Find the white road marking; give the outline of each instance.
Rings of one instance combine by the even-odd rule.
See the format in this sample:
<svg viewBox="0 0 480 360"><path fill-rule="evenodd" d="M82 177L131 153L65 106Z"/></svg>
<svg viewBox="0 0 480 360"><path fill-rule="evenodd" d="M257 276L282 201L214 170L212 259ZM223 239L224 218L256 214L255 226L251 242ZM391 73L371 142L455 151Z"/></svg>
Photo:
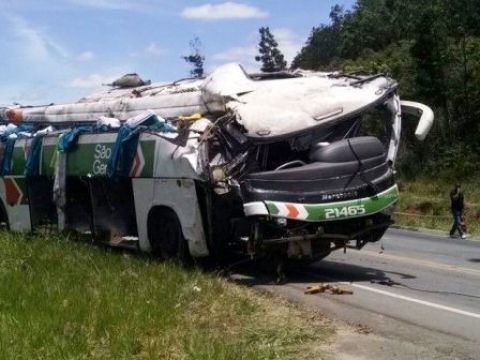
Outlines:
<svg viewBox="0 0 480 360"><path fill-rule="evenodd" d="M346 282L340 282L340 284L347 285L358 288L368 291L398 299L415 303L438 309L453 313L475 318L480 320L480 314L467 311L435 303L401 295L386 291L359 284Z"/></svg>
<svg viewBox="0 0 480 360"><path fill-rule="evenodd" d="M462 267L440 263L424 260L412 258L402 257L404 256L393 255L386 253L380 253L368 250L363 250L356 254L360 255L365 255L373 257L394 260L402 262L405 262L431 268L443 270L448 271L452 271L470 274L480 276L480 270L476 269Z"/></svg>

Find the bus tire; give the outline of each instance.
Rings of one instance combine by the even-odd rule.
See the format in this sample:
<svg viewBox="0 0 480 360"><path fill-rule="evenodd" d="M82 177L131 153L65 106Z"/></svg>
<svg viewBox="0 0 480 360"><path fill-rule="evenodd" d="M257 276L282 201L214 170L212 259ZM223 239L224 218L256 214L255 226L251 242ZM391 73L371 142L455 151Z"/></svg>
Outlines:
<svg viewBox="0 0 480 360"><path fill-rule="evenodd" d="M149 232L149 238L152 254L157 257L167 260L173 260L185 265L189 263L190 257L187 241L184 238L180 222L176 214L172 209L164 207L159 207L151 210L149 216L148 224Z"/></svg>

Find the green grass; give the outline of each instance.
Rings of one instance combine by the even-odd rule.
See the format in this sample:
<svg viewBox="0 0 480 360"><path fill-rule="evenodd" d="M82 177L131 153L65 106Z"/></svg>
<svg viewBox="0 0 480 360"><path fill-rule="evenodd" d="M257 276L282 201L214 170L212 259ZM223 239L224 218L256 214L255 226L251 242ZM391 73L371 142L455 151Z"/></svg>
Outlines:
<svg viewBox="0 0 480 360"><path fill-rule="evenodd" d="M274 297L230 283L222 279L194 269L186 270L172 264L158 262L143 256L109 251L81 242L76 242L55 234L28 235L0 232L0 347L0 359L289 359L329 357L323 348L334 330L322 319L309 319L304 311Z"/></svg>
<svg viewBox="0 0 480 360"><path fill-rule="evenodd" d="M396 211L395 218L396 223L403 226L430 228L445 231L449 231L452 223L449 194L453 185L439 180L431 179L425 180L407 181L403 181L399 182L401 193L400 200ZM466 221L468 233L477 235L480 234L480 181L469 181L461 184L465 196L466 206Z"/></svg>

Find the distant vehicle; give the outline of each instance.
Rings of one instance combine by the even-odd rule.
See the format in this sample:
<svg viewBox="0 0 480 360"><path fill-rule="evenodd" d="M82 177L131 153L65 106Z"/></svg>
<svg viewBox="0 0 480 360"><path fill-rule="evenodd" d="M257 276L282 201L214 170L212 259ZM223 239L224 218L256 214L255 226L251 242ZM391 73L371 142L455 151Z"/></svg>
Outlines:
<svg viewBox="0 0 480 360"><path fill-rule="evenodd" d="M4 108L0 110L2 143L0 195L2 212L1 219L12 231L27 231L46 226L75 230L92 235L93 239L116 245L127 245L168 258L220 256L232 249L253 255L271 252L289 257L312 259L327 256L332 250L353 246L359 249L369 242L378 241L391 223L392 212L399 195L394 176L394 167L400 140L402 110L420 117L416 137L423 141L432 126L434 114L426 105L399 100L396 82L383 75L346 74L299 71L268 74L246 74L238 64L227 64L203 79L188 79L166 84L152 84L131 88L114 88L70 104Z"/></svg>

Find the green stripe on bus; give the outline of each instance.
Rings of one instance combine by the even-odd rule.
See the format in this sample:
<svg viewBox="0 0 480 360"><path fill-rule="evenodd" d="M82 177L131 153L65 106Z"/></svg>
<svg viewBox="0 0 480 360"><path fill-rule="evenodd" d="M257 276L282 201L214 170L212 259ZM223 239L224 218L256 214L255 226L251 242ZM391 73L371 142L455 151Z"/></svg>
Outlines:
<svg viewBox="0 0 480 360"><path fill-rule="evenodd" d="M265 201L270 216L278 217L281 212L281 207L284 211L283 216L288 217L287 213L290 215L293 208L293 214L292 218L307 221L327 221L363 217L377 213L391 206L397 202L399 197L399 193L397 184L388 189L371 197L330 203L312 204L289 203Z"/></svg>
<svg viewBox="0 0 480 360"><path fill-rule="evenodd" d="M379 212L392 205L398 201L399 195L397 184L394 186L376 195L371 197L352 200L333 203L329 203L312 205L305 205L308 215L307 220L312 221L319 221L354 218L362 216L371 215Z"/></svg>
<svg viewBox="0 0 480 360"><path fill-rule="evenodd" d="M273 216L277 215L280 211L277 206L273 203L271 203L267 202L266 204L269 214Z"/></svg>
<svg viewBox="0 0 480 360"><path fill-rule="evenodd" d="M153 177L154 159L154 155L156 142L154 141L141 141L140 143L145 163L141 173L139 177Z"/></svg>
<svg viewBox="0 0 480 360"><path fill-rule="evenodd" d="M114 143L103 143L79 144L75 149L67 154L67 175L74 176L84 176L88 175L99 176L105 176L108 160L113 149ZM140 145L143 153L144 163L140 176L143 177L153 177L155 143L154 139L149 141L141 141ZM54 176L57 156L56 149L56 145L46 145L42 149L41 174L45 176ZM25 167L25 160L22 164L19 160L19 165L16 167L19 171L22 166L22 175Z"/></svg>
<svg viewBox="0 0 480 360"><path fill-rule="evenodd" d="M12 154L12 164L10 175L24 176L25 172L26 161L25 156L25 152L23 147L15 147Z"/></svg>

